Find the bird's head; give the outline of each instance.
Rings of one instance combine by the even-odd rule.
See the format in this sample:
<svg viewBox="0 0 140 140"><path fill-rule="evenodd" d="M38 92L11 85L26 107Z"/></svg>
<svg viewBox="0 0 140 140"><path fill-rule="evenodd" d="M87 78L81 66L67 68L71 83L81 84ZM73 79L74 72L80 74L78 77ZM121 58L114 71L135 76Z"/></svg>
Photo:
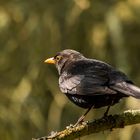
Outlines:
<svg viewBox="0 0 140 140"><path fill-rule="evenodd" d="M80 53L74 50L67 49L65 50L64 50L60 52L57 53L54 57L46 59L45 62L45 63L54 64L55 64L57 69L60 75L61 73L63 68L67 66L69 64L73 62L81 59L85 57Z"/></svg>

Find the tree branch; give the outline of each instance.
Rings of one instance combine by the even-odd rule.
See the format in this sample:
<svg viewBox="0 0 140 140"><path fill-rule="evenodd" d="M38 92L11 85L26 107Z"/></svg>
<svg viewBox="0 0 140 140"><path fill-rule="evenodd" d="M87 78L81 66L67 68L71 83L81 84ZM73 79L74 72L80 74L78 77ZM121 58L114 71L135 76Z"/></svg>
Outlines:
<svg viewBox="0 0 140 140"><path fill-rule="evenodd" d="M96 120L95 120L92 122L85 122L82 124L75 127L70 126L64 130L59 132L52 132L50 136L46 136L41 138L36 138L38 139L33 138L32 140L72 140L76 138L77 138L94 133L101 132L99 131L112 130L114 128L123 128L125 126L129 125L136 124L140 123L140 110L128 110L121 114L115 115L111 116L113 115L107 116L107 117Z"/></svg>

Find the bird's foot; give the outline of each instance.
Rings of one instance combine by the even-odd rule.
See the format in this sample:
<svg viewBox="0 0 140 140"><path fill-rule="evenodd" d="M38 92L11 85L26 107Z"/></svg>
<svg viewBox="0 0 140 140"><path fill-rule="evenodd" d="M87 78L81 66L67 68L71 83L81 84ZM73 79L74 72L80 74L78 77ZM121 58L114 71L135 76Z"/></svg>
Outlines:
<svg viewBox="0 0 140 140"><path fill-rule="evenodd" d="M70 126L66 126L66 129L69 129L74 127L74 125L72 124L68 125Z"/></svg>
<svg viewBox="0 0 140 140"><path fill-rule="evenodd" d="M80 124L82 125L86 125L90 122L89 121L85 121L83 120L79 122L78 120L74 125L72 124L71 124L68 126L66 126L66 129L70 129L76 127Z"/></svg>
<svg viewBox="0 0 140 140"><path fill-rule="evenodd" d="M46 137L48 138L45 139L50 139L55 138L58 134L57 130L55 133L55 131L51 131L50 135Z"/></svg>

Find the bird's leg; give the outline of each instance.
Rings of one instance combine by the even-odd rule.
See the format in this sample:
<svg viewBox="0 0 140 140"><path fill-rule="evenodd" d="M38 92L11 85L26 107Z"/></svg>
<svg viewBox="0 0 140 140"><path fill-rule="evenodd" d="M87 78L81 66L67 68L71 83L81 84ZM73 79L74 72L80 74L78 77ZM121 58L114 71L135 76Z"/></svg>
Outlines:
<svg viewBox="0 0 140 140"><path fill-rule="evenodd" d="M111 106L110 104L107 108L107 109L104 114L104 117L106 117Z"/></svg>
<svg viewBox="0 0 140 140"><path fill-rule="evenodd" d="M79 123L83 122L83 121L85 117L91 109L93 106L91 106L91 107L87 109L85 113L81 116L73 127L76 127Z"/></svg>
<svg viewBox="0 0 140 140"><path fill-rule="evenodd" d="M113 105L114 100L112 100L110 105L108 105L107 109L104 114L104 117L106 117L108 113L111 106L112 105Z"/></svg>

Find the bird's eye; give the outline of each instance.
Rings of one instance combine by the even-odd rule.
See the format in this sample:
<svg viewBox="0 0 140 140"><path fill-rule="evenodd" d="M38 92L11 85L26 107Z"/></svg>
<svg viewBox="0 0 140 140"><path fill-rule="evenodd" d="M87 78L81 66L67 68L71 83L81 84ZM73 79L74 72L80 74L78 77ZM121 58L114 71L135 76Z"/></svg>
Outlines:
<svg viewBox="0 0 140 140"><path fill-rule="evenodd" d="M55 60L56 58L56 61L58 61L63 57L61 56L56 56Z"/></svg>

